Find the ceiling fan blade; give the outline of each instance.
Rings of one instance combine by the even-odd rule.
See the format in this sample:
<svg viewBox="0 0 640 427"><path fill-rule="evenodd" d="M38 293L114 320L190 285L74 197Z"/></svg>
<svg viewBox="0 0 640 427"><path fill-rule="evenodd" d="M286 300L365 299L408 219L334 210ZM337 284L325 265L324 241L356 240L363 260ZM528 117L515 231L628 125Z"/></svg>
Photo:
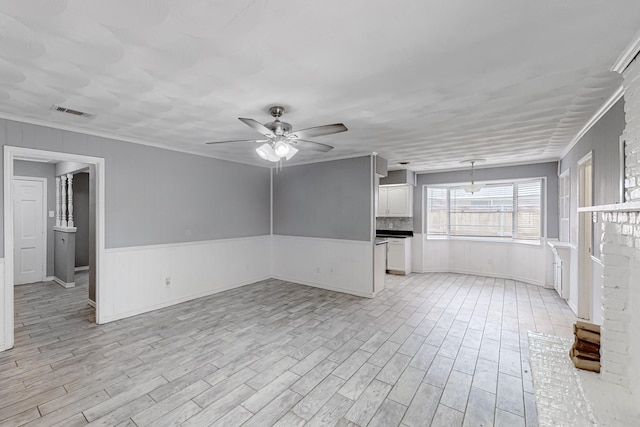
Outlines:
<svg viewBox="0 0 640 427"><path fill-rule="evenodd" d="M294 131L289 134L295 135L299 138L310 138L320 136L333 134L343 132L348 130L346 126L341 123L336 124L325 125Z"/></svg>
<svg viewBox="0 0 640 427"><path fill-rule="evenodd" d="M275 133L260 123L253 119L245 118L239 118L239 120L265 136L275 136Z"/></svg>
<svg viewBox="0 0 640 427"><path fill-rule="evenodd" d="M269 141L267 140L231 140L227 141L220 141L206 142L206 144L215 144L234 143L238 143L236 142L245 143L263 143Z"/></svg>
<svg viewBox="0 0 640 427"><path fill-rule="evenodd" d="M329 145L312 141L298 139L293 141L295 146L300 148L323 152L327 152L333 149L334 147Z"/></svg>

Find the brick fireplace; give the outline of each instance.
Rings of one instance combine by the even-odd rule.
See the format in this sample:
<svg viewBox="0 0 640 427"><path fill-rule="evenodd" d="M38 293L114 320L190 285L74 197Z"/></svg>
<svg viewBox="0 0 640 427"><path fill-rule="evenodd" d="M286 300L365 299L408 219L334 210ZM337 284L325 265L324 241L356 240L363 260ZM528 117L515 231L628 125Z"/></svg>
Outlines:
<svg viewBox="0 0 640 427"><path fill-rule="evenodd" d="M627 387L636 395L640 395L640 59L634 58L638 51L638 43L634 44L632 49L628 49L616 65L613 69L622 73L624 90L626 126L623 135L625 142L625 201L621 204L593 207L603 217L601 249L603 268L602 306L603 310L601 353L601 375L603 380Z"/></svg>

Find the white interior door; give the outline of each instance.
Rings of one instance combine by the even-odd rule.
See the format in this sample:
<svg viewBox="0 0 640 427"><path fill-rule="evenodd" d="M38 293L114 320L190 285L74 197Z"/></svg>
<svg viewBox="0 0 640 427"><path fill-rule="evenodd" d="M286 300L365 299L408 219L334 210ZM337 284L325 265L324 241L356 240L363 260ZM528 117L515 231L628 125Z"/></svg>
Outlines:
<svg viewBox="0 0 640 427"><path fill-rule="evenodd" d="M44 180L13 179L14 207L14 285L43 281L45 275L44 266L45 254L44 250L45 246L46 216L44 209Z"/></svg>

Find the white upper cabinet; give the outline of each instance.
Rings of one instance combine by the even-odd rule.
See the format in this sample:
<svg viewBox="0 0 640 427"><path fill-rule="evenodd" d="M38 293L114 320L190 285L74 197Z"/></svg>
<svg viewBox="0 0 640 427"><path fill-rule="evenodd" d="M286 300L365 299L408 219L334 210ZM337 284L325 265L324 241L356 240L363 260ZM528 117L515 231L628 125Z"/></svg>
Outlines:
<svg viewBox="0 0 640 427"><path fill-rule="evenodd" d="M413 217L412 207L413 189L411 185L391 185L389 186L379 186L379 198L377 216L382 217Z"/></svg>

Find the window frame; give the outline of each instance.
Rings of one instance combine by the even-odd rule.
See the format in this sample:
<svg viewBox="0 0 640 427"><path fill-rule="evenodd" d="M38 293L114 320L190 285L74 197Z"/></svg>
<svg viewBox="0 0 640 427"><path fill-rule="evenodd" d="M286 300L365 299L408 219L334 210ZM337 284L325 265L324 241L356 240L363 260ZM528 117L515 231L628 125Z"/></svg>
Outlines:
<svg viewBox="0 0 640 427"><path fill-rule="evenodd" d="M422 190L423 202L421 207L423 232L426 240L462 240L496 242L513 242L531 245L542 245L546 239L547 233L547 177L541 176L537 177L484 181L478 183L489 185L502 185L509 184L514 186L513 200L514 206L513 216L514 216L512 225L514 235L517 227L517 195L516 184L536 181L540 182L540 237L529 239L516 236L504 237L506 236L463 236L451 235L451 224L450 219L451 209L450 205L451 201L451 189L462 187L467 182L442 183L424 184ZM428 214L427 210L428 188L440 188L447 189L447 231L446 235L430 235L428 231Z"/></svg>

